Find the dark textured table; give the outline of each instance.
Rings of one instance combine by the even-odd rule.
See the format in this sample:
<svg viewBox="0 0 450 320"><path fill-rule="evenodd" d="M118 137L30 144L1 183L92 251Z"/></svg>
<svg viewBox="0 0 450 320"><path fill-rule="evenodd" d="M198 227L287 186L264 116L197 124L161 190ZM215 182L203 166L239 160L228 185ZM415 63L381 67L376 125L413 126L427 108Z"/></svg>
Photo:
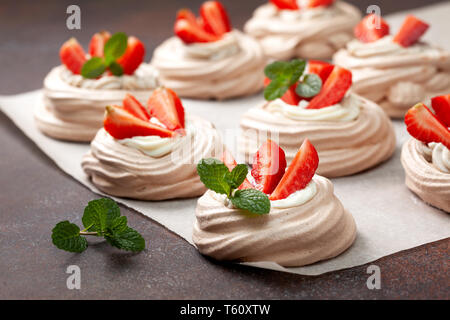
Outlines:
<svg viewBox="0 0 450 320"><path fill-rule="evenodd" d="M86 202L99 197L65 174L16 128L10 120L0 113L0 167L0 254L0 299L128 299L133 298L168 299L207 299L211 298L242 299L274 298L279 299L341 298L345 299L408 298L420 299L449 298L448 255L448 239L401 252L373 262L381 268L382 286L380 290L368 290L366 284L368 276L366 265L314 277L300 276L212 261L199 255L194 247L156 223L134 211L121 206L122 213L128 217L129 224L139 230L147 240L148 248L139 254L124 253L100 242L91 241L88 250L81 254L72 254L59 250L51 244L50 233L56 222L66 219L79 223ZM186 1L167 0L163 1L38 1L0 0L0 94L14 94L39 88L46 73L59 62L58 49L67 38L74 35L86 46L91 35L98 30L123 31L138 36L148 47L147 60L156 46L171 35L175 11L186 5ZM363 11L369 4L380 4L383 14L437 2L428 0L392 1L353 0ZM235 26L241 27L256 6L264 0L225 1ZM75 2L81 6L82 30L68 31L65 24L67 6ZM68 290L66 286L66 269L68 265L78 265L81 269L81 290ZM195 10L201 1L189 0L189 6Z"/></svg>

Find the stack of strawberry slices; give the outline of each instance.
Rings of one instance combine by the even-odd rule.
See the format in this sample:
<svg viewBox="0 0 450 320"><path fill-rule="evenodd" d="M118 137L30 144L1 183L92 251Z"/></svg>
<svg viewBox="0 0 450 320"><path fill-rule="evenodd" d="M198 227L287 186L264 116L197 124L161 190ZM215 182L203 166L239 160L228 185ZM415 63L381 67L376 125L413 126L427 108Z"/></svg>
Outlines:
<svg viewBox="0 0 450 320"><path fill-rule="evenodd" d="M419 103L409 109L405 117L405 123L408 131L412 138L403 145L401 157L401 161L405 170L406 184L408 188L416 194L423 200L428 203L447 212L450 212L450 94L432 98L431 103L434 113L424 103Z"/></svg>
<svg viewBox="0 0 450 320"><path fill-rule="evenodd" d="M59 54L62 65L53 68L44 81L43 99L37 105L35 111L35 118L39 129L44 133L54 138L72 141L86 142L91 141L102 124L102 120L105 106L119 104L128 92L141 100L145 99L151 91L159 85L158 75L156 70L150 64L144 63L145 47L139 39L121 32L111 34L105 30L93 35L87 53L75 38L71 38L61 46Z"/></svg>
<svg viewBox="0 0 450 320"><path fill-rule="evenodd" d="M258 261L271 261L287 267L301 266L337 256L351 246L356 236L356 226L351 214L346 211L333 192L333 186L330 180L315 174L319 161L318 153L307 138L298 150L291 164L286 168L285 152L273 141L269 140L264 143L255 154L251 172L241 185L240 190L255 188L268 195L270 202L270 211L266 214L257 215L227 204L222 196L209 189L198 201L194 226L193 241L201 253L219 260L236 260L249 262ZM221 159L231 171L237 164L229 152L225 152Z"/></svg>
<svg viewBox="0 0 450 320"><path fill-rule="evenodd" d="M263 70L266 61L260 46L254 39L233 28L226 10L220 1L206 1L201 5L198 17L189 9L178 10L174 26L174 32L175 36L167 40L157 47L152 58L152 64L159 71L162 83L166 86L173 88L180 96L201 99L223 99L253 94L262 88Z"/></svg>
<svg viewBox="0 0 450 320"><path fill-rule="evenodd" d="M450 52L423 40L423 36L430 27L428 23L413 15L407 15L399 30L391 34L391 29L389 25L382 17L372 14L365 17L354 29L355 40L348 43L345 49L338 51L333 57L333 62L352 71L353 75L353 91L379 104L391 118L403 118L409 107L419 101L426 101L433 97L450 92L450 72L448 66L450 62Z"/></svg>
<svg viewBox="0 0 450 320"><path fill-rule="evenodd" d="M159 88L153 91L146 105L141 104L133 95L127 94L121 105L115 105L107 106L104 116L103 126L91 143L91 150L83 157L82 164L83 169L97 188L106 193L111 195L144 200L157 200L194 197L203 194L206 190L196 174L196 165L198 158L216 156L215 152L222 149L221 139L217 131L211 123L196 116L185 117L185 112L181 100L174 91L168 88Z"/></svg>

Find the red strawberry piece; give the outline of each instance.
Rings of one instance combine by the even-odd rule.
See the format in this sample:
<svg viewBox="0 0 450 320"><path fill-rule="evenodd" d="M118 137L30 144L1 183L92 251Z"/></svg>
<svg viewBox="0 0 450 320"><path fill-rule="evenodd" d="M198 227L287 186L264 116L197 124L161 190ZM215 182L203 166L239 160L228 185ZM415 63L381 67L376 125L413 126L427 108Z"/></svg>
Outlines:
<svg viewBox="0 0 450 320"><path fill-rule="evenodd" d="M278 200L286 198L291 194L306 187L312 179L318 167L319 162L319 158L316 150L309 140L305 139L299 150L277 186L270 196L269 200Z"/></svg>
<svg viewBox="0 0 450 320"><path fill-rule="evenodd" d="M207 1L202 4L200 11L200 15L203 19L205 31L209 32L217 36L221 36L230 31L231 31L231 25L230 20L226 11L222 4L218 1Z"/></svg>
<svg viewBox="0 0 450 320"><path fill-rule="evenodd" d="M271 194L278 184L285 173L286 165L285 152L274 142L268 139L260 148L254 156L251 173L255 180L256 188L266 194Z"/></svg>
<svg viewBox="0 0 450 320"><path fill-rule="evenodd" d="M155 117L162 123L170 130L184 129L185 125L185 118L184 109L182 103L180 99L173 90L166 88L159 88L154 90L151 96L148 101L147 106L148 111L150 115Z"/></svg>
<svg viewBox="0 0 450 320"><path fill-rule="evenodd" d="M448 127L450 127L450 94L445 95L432 98L431 102L433 109L435 112L436 116L442 123Z"/></svg>
<svg viewBox="0 0 450 320"><path fill-rule="evenodd" d="M89 53L92 57L96 56L97 57L103 57L104 55L104 46L111 36L109 32L105 31L104 31L97 33L92 36L89 46Z"/></svg>
<svg viewBox="0 0 450 320"><path fill-rule="evenodd" d="M177 12L176 21L183 19L187 20L191 23L197 23L197 19L194 13L190 10L186 8L185 9L181 9Z"/></svg>
<svg viewBox="0 0 450 320"><path fill-rule="evenodd" d="M60 50L60 57L61 61L72 73L76 74L80 74L83 66L86 61L87 61L85 52L81 46L75 38L71 38L63 44Z"/></svg>
<svg viewBox="0 0 450 320"><path fill-rule="evenodd" d="M150 122L141 120L120 107L116 106L107 106L104 121L104 129L112 136L117 139L131 138L135 136L145 136L156 135L162 137L172 137L177 133L154 124Z"/></svg>
<svg viewBox="0 0 450 320"><path fill-rule="evenodd" d="M175 22L174 31L175 35L180 38L183 42L187 44L196 43L203 43L212 42L216 41L220 39L218 36L211 34L202 29L197 23L193 23L186 19L180 19Z"/></svg>
<svg viewBox="0 0 450 320"><path fill-rule="evenodd" d="M298 10L299 8L296 0L270 0L271 3L275 5L278 9L283 10Z"/></svg>
<svg viewBox="0 0 450 320"><path fill-rule="evenodd" d="M294 84L289 88L281 98L284 102L288 104L297 106L301 99L302 98L298 96L295 91L297 84ZM270 84L271 81L267 76L264 80L264 85L265 87Z"/></svg>
<svg viewBox="0 0 450 320"><path fill-rule="evenodd" d="M221 157L221 160L229 170L230 172L236 167L237 163L234 158L231 154L227 149L225 149ZM249 182L247 178L246 178L242 184L240 185L238 189L252 189L256 188Z"/></svg>
<svg viewBox="0 0 450 320"><path fill-rule="evenodd" d="M422 142L427 143L433 142L442 143L448 148L450 148L450 131L423 103L419 103L409 109L405 117L405 122L407 129L411 136Z"/></svg>
<svg viewBox="0 0 450 320"><path fill-rule="evenodd" d="M352 73L348 70L339 66L335 66L332 71L323 85L321 91L310 102L307 107L309 109L318 109L333 105L341 101L350 87L352 83Z"/></svg>
<svg viewBox="0 0 450 320"><path fill-rule="evenodd" d="M361 20L359 24L355 26L354 30L354 34L356 38L362 42L367 43L375 41L389 34L389 30L390 30L389 26L386 21L379 16L374 14L370 14ZM379 28L377 28L377 19L379 19Z"/></svg>
<svg viewBox="0 0 450 320"><path fill-rule="evenodd" d="M311 73L318 75L321 79L323 84L324 83L325 83L328 77L333 70L334 69L334 65L322 61L316 60L309 60L308 65L308 72Z"/></svg>
<svg viewBox="0 0 450 320"><path fill-rule="evenodd" d="M127 48L125 52L117 61L122 67L125 74L130 75L134 73L134 72L140 65L143 62L145 54L145 48L142 42L138 38L131 36L128 40Z"/></svg>
<svg viewBox="0 0 450 320"><path fill-rule="evenodd" d="M130 113L136 117L144 121L149 121L150 117L145 107L132 95L128 93L127 93L123 101L123 108Z"/></svg>
<svg viewBox="0 0 450 320"><path fill-rule="evenodd" d="M393 40L402 46L407 47L417 42L419 39L426 31L429 27L429 25L412 15L408 15L403 23L403 24L398 32L395 36Z"/></svg>
<svg viewBox="0 0 450 320"><path fill-rule="evenodd" d="M332 4L333 4L334 0L309 0L306 7L308 8L312 8L322 6L328 6Z"/></svg>

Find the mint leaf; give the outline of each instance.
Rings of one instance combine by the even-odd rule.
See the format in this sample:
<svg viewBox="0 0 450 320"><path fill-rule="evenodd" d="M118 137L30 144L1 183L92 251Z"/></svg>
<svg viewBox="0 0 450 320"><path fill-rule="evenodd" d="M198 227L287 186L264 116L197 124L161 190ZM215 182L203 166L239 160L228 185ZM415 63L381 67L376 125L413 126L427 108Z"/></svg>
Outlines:
<svg viewBox="0 0 450 320"><path fill-rule="evenodd" d="M212 190L218 193L223 194L229 195L231 191L231 188L228 182L229 181L230 173L227 167L220 161L216 159L212 158L203 159L198 163L197 167L197 171L201 181L207 188Z"/></svg>
<svg viewBox="0 0 450 320"><path fill-rule="evenodd" d="M111 221L111 223L108 227L107 230L112 233L117 232L119 233L125 231L127 227L127 217L125 216L120 216Z"/></svg>
<svg viewBox="0 0 450 320"><path fill-rule="evenodd" d="M68 221L62 221L57 224L52 230L52 241L54 245L60 249L71 252L80 252L84 251L87 247L87 242L85 238L80 236L80 229L77 225L73 224Z"/></svg>
<svg viewBox="0 0 450 320"><path fill-rule="evenodd" d="M123 67L118 63L114 61L113 62L109 64L109 69L113 75L118 76L119 76L123 75L124 71L123 72Z"/></svg>
<svg viewBox="0 0 450 320"><path fill-rule="evenodd" d="M108 198L100 198L102 199L93 200L89 202L84 211L82 219L83 224L87 231L96 231L102 236L107 227L116 218L120 216L120 209L115 201Z"/></svg>
<svg viewBox="0 0 450 320"><path fill-rule="evenodd" d="M127 48L127 44L128 38L126 34L122 32L118 32L111 36L111 38L105 43L104 50L104 54L107 67L108 66L114 61L122 56L125 52Z"/></svg>
<svg viewBox="0 0 450 320"><path fill-rule="evenodd" d="M237 164L233 169L228 177L228 182L233 189L238 188L244 181L247 176L248 171L248 167L244 164Z"/></svg>
<svg viewBox="0 0 450 320"><path fill-rule="evenodd" d="M105 238L109 244L120 249L137 252L145 249L145 241L143 237L136 231L130 227L126 227L123 231L119 232L115 232L110 235L105 235Z"/></svg>
<svg viewBox="0 0 450 320"><path fill-rule="evenodd" d="M287 90L299 80L305 69L306 65L306 60L301 60L295 59L289 62L277 61L265 67L265 74L271 81L269 85L265 88L264 92L264 96L266 100L270 101L282 97Z"/></svg>
<svg viewBox="0 0 450 320"><path fill-rule="evenodd" d="M270 201L266 194L258 190L254 189L245 189L241 190L238 190L235 192L233 197L231 197L231 201L234 206L238 208L243 209L256 214L266 214L270 212Z"/></svg>
<svg viewBox="0 0 450 320"><path fill-rule="evenodd" d="M92 79L98 78L100 76L105 72L106 68L106 66L102 58L98 57L94 57L84 63L81 71L81 75L85 78Z"/></svg>
<svg viewBox="0 0 450 320"><path fill-rule="evenodd" d="M320 92L322 85L322 81L320 77L318 75L314 74L306 74L301 82L297 85L296 90L295 90L298 95L302 97L308 98L312 97L316 95Z"/></svg>

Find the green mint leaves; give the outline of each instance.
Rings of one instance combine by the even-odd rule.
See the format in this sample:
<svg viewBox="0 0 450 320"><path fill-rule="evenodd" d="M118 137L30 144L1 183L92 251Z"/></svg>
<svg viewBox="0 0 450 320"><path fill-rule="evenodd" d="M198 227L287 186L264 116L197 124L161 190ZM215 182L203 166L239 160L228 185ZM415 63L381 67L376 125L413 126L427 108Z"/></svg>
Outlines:
<svg viewBox="0 0 450 320"><path fill-rule="evenodd" d="M225 194L235 207L246 210L252 213L259 214L266 214L270 212L270 202L266 194L256 189L252 189L236 190L245 181L248 171L246 164L239 164L230 172L223 162L213 158L207 158L200 161L197 166L197 171L201 180L207 188L221 194Z"/></svg>
<svg viewBox="0 0 450 320"><path fill-rule="evenodd" d="M306 67L306 60L295 59L288 62L282 61L276 61L266 66L265 71L264 69L265 74L271 81L264 91L264 98L269 101L271 101L282 97L293 85L297 84L296 92L299 96L307 98L317 95L320 91L322 83L320 78L314 74L306 74L300 82L299 80L301 79ZM300 94L305 93L306 95Z"/></svg>
<svg viewBox="0 0 450 320"><path fill-rule="evenodd" d="M106 198L102 198L89 202L84 211L82 222L85 229L81 231L78 226L68 221L59 222L52 230L52 241L54 245L60 249L71 252L83 252L87 247L87 241L85 237L87 235L104 237L109 244L120 249L131 251L142 251L145 247L145 240L137 231L127 226L127 218L120 215L120 209L117 204L113 200Z"/></svg>
<svg viewBox="0 0 450 320"><path fill-rule="evenodd" d="M100 76L108 69L110 70L113 75L120 76L123 74L123 70L122 66L115 61L119 58L124 54L127 48L128 38L125 33L119 32L112 35L110 39L105 43L104 50L104 58L98 57L93 57L84 64L81 71L81 75L86 78L94 79Z"/></svg>

